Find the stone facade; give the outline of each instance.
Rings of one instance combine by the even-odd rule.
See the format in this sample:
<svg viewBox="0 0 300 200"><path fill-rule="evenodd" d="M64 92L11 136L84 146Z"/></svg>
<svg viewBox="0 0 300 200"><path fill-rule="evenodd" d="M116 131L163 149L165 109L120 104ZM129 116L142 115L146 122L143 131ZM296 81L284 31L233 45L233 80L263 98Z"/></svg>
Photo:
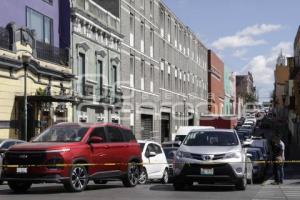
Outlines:
<svg viewBox="0 0 300 200"><path fill-rule="evenodd" d="M74 107L74 121L87 122L113 122L120 123L121 94L119 82L121 69L120 58L122 36L120 33L120 19L101 7L98 1L82 0L77 0L72 2L71 13L71 33L71 56L73 71L77 76L77 79L74 81L73 86L75 93L78 98L78 103Z"/></svg>
<svg viewBox="0 0 300 200"><path fill-rule="evenodd" d="M207 98L208 94L207 87L207 49L197 38L195 34L188 28L164 5L162 1L156 0L139 1L121 0L121 32L124 37L122 44L121 63L121 85L124 95L124 103L121 115L121 123L125 125L131 126L137 138L147 139L152 138L158 141L163 141L170 140L173 134L180 126L187 125L195 125L199 124L199 114L207 112Z"/></svg>

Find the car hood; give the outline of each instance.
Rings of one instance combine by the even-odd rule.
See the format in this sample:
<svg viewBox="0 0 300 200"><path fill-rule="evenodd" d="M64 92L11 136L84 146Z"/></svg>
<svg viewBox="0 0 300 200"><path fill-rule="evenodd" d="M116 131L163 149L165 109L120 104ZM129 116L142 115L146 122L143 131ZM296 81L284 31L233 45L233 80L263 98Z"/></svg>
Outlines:
<svg viewBox="0 0 300 200"><path fill-rule="evenodd" d="M190 146L182 145L179 150L185 152L187 152L195 154L224 154L229 152L240 151L242 150L240 146Z"/></svg>
<svg viewBox="0 0 300 200"><path fill-rule="evenodd" d="M30 142L32 143L28 143L18 144L13 146L8 150L11 151L40 151L53 150L66 148L76 146L79 144L77 143L36 143Z"/></svg>

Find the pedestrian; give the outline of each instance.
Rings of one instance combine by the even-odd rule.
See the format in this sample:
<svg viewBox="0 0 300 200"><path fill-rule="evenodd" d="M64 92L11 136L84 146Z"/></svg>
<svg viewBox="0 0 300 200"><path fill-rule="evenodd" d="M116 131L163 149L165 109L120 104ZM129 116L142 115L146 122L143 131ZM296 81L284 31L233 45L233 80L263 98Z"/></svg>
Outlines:
<svg viewBox="0 0 300 200"><path fill-rule="evenodd" d="M273 155L272 156L273 165L274 183L272 184L281 184L283 183L284 175L284 170L283 168L285 156L284 158L284 150L285 146L279 135L275 135L272 140L272 151Z"/></svg>

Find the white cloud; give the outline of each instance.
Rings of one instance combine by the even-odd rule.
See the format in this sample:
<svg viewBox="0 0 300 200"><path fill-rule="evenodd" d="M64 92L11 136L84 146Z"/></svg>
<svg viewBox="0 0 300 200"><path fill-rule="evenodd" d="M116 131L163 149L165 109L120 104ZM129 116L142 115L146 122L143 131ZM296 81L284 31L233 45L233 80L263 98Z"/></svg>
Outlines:
<svg viewBox="0 0 300 200"><path fill-rule="evenodd" d="M292 43L290 42L281 42L276 45L277 46L272 47L269 54L265 55L259 55L254 57L250 60L248 64L246 64L242 71L240 73L244 74L248 71L252 72L255 84L259 93L259 95L264 101L263 97L269 97L273 89L274 79L274 71L276 64L277 58L281 50L286 57L291 56L293 52Z"/></svg>
<svg viewBox="0 0 300 200"><path fill-rule="evenodd" d="M281 25L267 24L256 25L258 24L254 25L249 27L247 27L241 31L236 34L239 35L244 35L248 36L251 35L253 36L260 35L271 32L276 31L281 29L282 27Z"/></svg>
<svg viewBox="0 0 300 200"><path fill-rule="evenodd" d="M247 27L231 36L228 36L222 37L213 42L212 45L215 49L223 50L227 48L235 48L246 47L255 46L259 45L266 44L266 40L256 39L255 40L254 36L258 36L267 33L273 32L278 30L282 28L282 26L280 25L266 24L262 24L260 25L256 25Z"/></svg>
<svg viewBox="0 0 300 200"><path fill-rule="evenodd" d="M247 50L245 49L238 49L233 52L233 56L239 58L243 58L247 52Z"/></svg>

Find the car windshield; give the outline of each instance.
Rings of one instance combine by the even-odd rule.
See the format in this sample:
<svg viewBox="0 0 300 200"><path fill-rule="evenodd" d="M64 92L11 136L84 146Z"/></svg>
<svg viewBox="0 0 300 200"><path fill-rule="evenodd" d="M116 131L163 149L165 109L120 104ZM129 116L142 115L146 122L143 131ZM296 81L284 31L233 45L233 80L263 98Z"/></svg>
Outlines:
<svg viewBox="0 0 300 200"><path fill-rule="evenodd" d="M199 132L193 132L188 135L184 142L184 145L189 146L235 146L239 144L239 142L237 136L232 132L225 132L221 131L211 132L205 132L201 131Z"/></svg>
<svg viewBox="0 0 300 200"><path fill-rule="evenodd" d="M71 126L61 126L57 127L53 127L49 128L35 138L32 142L77 142L81 141L88 129L87 127Z"/></svg>

